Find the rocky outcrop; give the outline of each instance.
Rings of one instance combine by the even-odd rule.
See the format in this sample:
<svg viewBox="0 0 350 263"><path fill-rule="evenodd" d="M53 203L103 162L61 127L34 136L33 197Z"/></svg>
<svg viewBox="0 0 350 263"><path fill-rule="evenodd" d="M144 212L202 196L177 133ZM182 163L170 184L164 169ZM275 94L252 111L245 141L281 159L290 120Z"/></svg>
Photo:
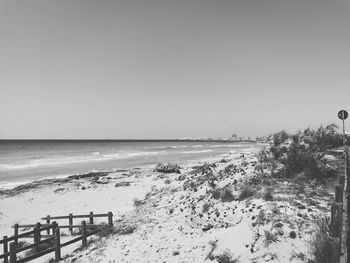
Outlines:
<svg viewBox="0 0 350 263"><path fill-rule="evenodd" d="M181 173L180 171L181 167L176 164L173 164L170 163L166 164L158 164L155 169L155 171L163 173Z"/></svg>

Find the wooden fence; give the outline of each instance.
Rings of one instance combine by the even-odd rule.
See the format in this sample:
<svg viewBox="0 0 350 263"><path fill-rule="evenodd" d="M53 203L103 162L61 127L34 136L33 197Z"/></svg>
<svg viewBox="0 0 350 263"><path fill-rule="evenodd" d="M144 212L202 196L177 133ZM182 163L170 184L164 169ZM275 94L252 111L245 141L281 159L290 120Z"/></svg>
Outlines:
<svg viewBox="0 0 350 263"><path fill-rule="evenodd" d="M340 263L350 263L350 257L348 256L350 252L350 240L347 240L350 236L349 228L350 228L348 216L350 213L350 197L349 192L350 188L350 184L349 155L346 148L344 151L344 161L342 167L335 185L335 201L332 203L331 208L330 235L333 237L334 245L329 259L325 259L325 262Z"/></svg>
<svg viewBox="0 0 350 263"><path fill-rule="evenodd" d="M70 214L67 216L48 216L41 219L46 221L46 224L39 223L22 225L16 224L13 226L14 230L14 235L10 237L4 236L2 240L0 240L0 245L3 244L3 253L0 258L4 260L4 263L20 263L29 261L40 257L50 253L55 252L55 261L58 262L61 258L61 248L77 242L81 240L84 248L87 244L87 238L92 235L96 234L106 227L113 227L113 215L110 211L106 214L95 214L91 212L87 215L76 215ZM64 243L61 243L61 236L60 229L64 228L68 228L71 234L74 235L73 229L77 228L81 230L78 237L75 238ZM94 217L108 217L108 225L98 225L94 224ZM25 246L21 247L18 240L23 238L33 238L33 243ZM89 223L88 225L84 219L80 224L73 225L73 218L89 218ZM68 225L60 225L55 221L51 222L51 220L62 220L64 219L68 219ZM27 250L32 249L30 254L18 259L18 254ZM18 233L20 228L33 228L33 230L20 234ZM46 244L46 247L42 248L43 244ZM43 235L42 232L46 232L46 235Z"/></svg>

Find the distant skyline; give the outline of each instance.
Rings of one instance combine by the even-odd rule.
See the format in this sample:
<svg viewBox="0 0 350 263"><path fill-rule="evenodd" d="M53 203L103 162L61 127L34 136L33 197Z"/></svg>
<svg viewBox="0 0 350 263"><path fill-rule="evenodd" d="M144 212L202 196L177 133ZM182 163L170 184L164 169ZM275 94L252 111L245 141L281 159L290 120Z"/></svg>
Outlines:
<svg viewBox="0 0 350 263"><path fill-rule="evenodd" d="M26 1L0 0L0 139L115 139L203 137L229 137L234 133L240 136L252 136L265 135L284 129L290 131L332 123L341 124L337 117L338 110L343 109L350 111L350 0L219 0L215 1L195 0L90 1L86 0Z"/></svg>

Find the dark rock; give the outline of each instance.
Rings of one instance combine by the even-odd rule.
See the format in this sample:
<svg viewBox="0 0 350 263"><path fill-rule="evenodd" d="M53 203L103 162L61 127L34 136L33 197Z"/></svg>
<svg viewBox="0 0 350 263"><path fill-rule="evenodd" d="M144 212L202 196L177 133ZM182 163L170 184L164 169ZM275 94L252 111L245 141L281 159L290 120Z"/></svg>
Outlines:
<svg viewBox="0 0 350 263"><path fill-rule="evenodd" d="M201 229L205 232L211 229L212 227L213 229L213 225L209 224L205 226Z"/></svg>
<svg viewBox="0 0 350 263"><path fill-rule="evenodd" d="M110 173L108 172L90 172L90 173L78 175L74 175L67 177L70 179L76 179L89 178L93 177L93 178L106 176Z"/></svg>
<svg viewBox="0 0 350 263"><path fill-rule="evenodd" d="M182 181L186 179L187 175L185 174L181 175L180 175L177 180L180 181Z"/></svg>
<svg viewBox="0 0 350 263"><path fill-rule="evenodd" d="M173 254L173 256L175 256L179 255L179 251L174 251Z"/></svg>
<svg viewBox="0 0 350 263"><path fill-rule="evenodd" d="M291 231L289 235L290 238L295 239L296 237L296 232L295 231Z"/></svg>
<svg viewBox="0 0 350 263"><path fill-rule="evenodd" d="M55 190L54 189L54 193L56 193L66 190L63 188L59 188Z"/></svg>
<svg viewBox="0 0 350 263"><path fill-rule="evenodd" d="M306 209L306 206L304 205L300 205L299 204L298 209Z"/></svg>
<svg viewBox="0 0 350 263"><path fill-rule="evenodd" d="M115 187L121 187L126 186L130 186L130 182L119 182L115 184Z"/></svg>
<svg viewBox="0 0 350 263"><path fill-rule="evenodd" d="M276 222L273 227L276 228L280 228L284 226L284 224L280 222Z"/></svg>
<svg viewBox="0 0 350 263"><path fill-rule="evenodd" d="M176 164L172 164L168 163L169 164L158 164L155 169L155 171L165 173L180 173L180 171L181 167Z"/></svg>

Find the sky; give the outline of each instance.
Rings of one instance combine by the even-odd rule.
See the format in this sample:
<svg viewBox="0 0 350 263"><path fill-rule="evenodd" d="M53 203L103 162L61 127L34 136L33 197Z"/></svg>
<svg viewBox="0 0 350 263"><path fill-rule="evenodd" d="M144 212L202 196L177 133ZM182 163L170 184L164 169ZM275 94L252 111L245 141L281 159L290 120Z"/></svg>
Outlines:
<svg viewBox="0 0 350 263"><path fill-rule="evenodd" d="M160 0L92 1L84 0L28 1L0 0L0 139L112 139L204 137L229 137L234 133L240 136L252 136L265 135L284 129L290 131L332 123L340 124L336 113L341 109L350 110L350 0Z"/></svg>

